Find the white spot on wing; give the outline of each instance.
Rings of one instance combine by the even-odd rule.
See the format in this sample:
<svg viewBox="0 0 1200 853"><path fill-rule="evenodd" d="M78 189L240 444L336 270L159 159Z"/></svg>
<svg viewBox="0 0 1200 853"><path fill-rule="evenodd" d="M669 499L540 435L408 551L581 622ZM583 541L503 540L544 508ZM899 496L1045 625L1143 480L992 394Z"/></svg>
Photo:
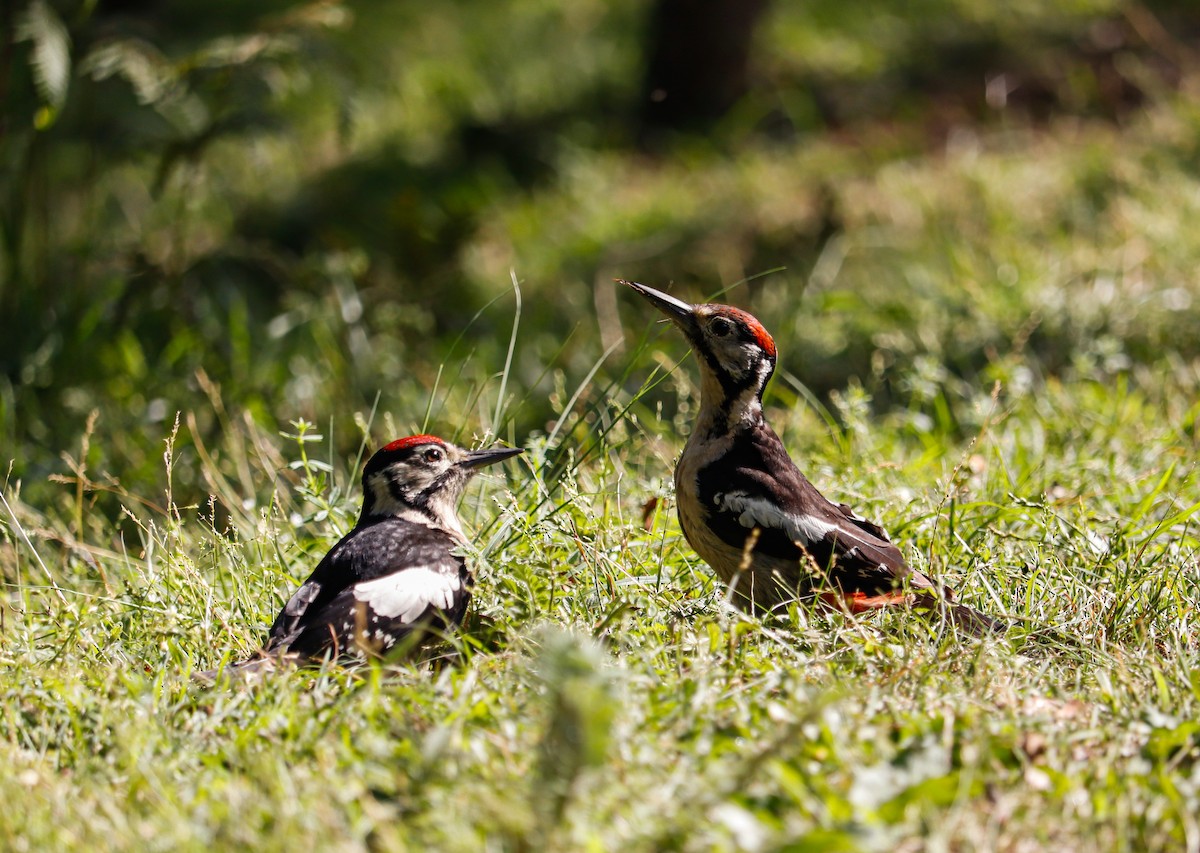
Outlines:
<svg viewBox="0 0 1200 853"><path fill-rule="evenodd" d="M354 588L355 599L366 604L371 611L381 617L398 619L402 622L415 622L430 606L441 609L450 609L453 605L455 596L463 587L457 574L444 573L427 567L413 567L378 579L357 584Z"/></svg>
<svg viewBox="0 0 1200 853"><path fill-rule="evenodd" d="M782 530L794 541L807 544L815 542L835 533L840 539L859 539L843 529L810 515L788 513L764 499L752 497L742 493L727 493L716 497L724 510L739 514L738 520L741 525L749 529L756 527Z"/></svg>

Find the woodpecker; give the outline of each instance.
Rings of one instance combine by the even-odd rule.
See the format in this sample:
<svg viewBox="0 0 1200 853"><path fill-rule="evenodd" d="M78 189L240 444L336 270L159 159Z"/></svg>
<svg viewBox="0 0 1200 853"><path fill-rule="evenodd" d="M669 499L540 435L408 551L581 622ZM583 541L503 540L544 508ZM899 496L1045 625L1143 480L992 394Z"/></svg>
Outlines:
<svg viewBox="0 0 1200 853"><path fill-rule="evenodd" d="M355 526L327 553L309 577L289 599L271 627L265 648L259 655L232 668L266 668L280 661L319 660L326 657L382 657L398 644L456 626L465 614L473 585L472 575L458 549L468 543L455 509L466 485L479 469L522 453L522 448L467 451L433 435L414 435L388 443L370 458L362 474L363 505ZM200 673L200 681L212 677L210 673Z"/></svg>
<svg viewBox="0 0 1200 853"><path fill-rule="evenodd" d="M976 635L1005 628L1004 623L954 601L953 592L910 567L882 527L855 514L848 505L831 503L802 474L763 415L762 394L777 364L776 342L755 317L742 310L722 304L690 304L642 284L619 280L647 299L683 332L701 367L701 404L697 419L674 471L677 509L685 539L729 587L736 602L750 611L768 610L791 601L814 598L856 614L890 606L907 606L938 614Z"/></svg>

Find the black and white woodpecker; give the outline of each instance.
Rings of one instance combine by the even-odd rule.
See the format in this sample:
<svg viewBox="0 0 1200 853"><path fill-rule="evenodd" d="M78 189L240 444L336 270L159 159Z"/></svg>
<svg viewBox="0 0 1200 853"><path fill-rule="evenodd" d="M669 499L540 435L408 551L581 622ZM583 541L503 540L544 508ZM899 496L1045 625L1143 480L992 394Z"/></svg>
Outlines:
<svg viewBox="0 0 1200 853"><path fill-rule="evenodd" d="M660 310L685 336L700 364L700 411L674 472L678 513L685 538L731 590L735 601L749 610L769 610L791 601L815 598L854 613L890 606L910 606L945 618L976 635L1005 628L1001 622L953 600L953 592L911 568L880 526L856 515L848 505L831 503L804 477L763 415L762 394L775 369L777 350L772 337L755 317L737 308L719 304L689 304L645 285L621 280Z"/></svg>
<svg viewBox="0 0 1200 853"><path fill-rule="evenodd" d="M467 451L433 435L414 435L388 443L370 458L362 474L363 505L355 526L327 553L306 581L295 591L274 622L262 653L230 669L289 661L319 660L328 657L382 657L399 644L419 641L417 634L437 634L458 625L467 610L473 584L471 571L459 550L468 543L455 509L467 483L482 468L522 453L522 449L503 448Z"/></svg>

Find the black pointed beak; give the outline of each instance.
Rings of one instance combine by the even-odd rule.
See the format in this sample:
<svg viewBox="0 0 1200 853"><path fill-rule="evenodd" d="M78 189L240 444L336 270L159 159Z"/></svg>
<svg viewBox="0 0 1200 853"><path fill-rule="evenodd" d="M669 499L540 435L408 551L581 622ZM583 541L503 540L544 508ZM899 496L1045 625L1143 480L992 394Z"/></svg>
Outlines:
<svg viewBox="0 0 1200 853"><path fill-rule="evenodd" d="M617 281L629 287L644 297L670 319L685 330L689 330L695 325L695 307L690 304L657 290L636 282L618 279Z"/></svg>
<svg viewBox="0 0 1200 853"><path fill-rule="evenodd" d="M459 467L470 469L476 469L496 463L520 454L524 452L524 448L493 448L472 451L468 452L465 458L458 463Z"/></svg>

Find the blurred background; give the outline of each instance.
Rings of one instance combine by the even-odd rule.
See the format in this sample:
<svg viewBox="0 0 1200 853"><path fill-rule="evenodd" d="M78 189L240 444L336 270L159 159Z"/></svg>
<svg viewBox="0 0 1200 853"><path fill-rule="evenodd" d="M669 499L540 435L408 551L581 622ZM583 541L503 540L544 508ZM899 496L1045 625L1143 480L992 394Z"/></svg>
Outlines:
<svg viewBox="0 0 1200 853"><path fill-rule="evenodd" d="M772 402L854 400L913 429L973 429L956 404L1001 380L1006 394L1022 394L1047 377L1156 383L1171 371L1196 373L1200 336L1200 9L1193 0L856 0L540 0L337 2L138 0L0 0L0 461L28 504L74 506L82 476L114 492L164 481L163 444L182 412L176 452L219 459L229 443L278 434L299 418L317 423L339 453L354 454L366 429L379 438L425 426L466 441L490 434L521 440L552 432L574 389L597 399L637 385L656 364L630 352L655 319L611 281L632 277L695 301L718 292L761 316L783 351ZM186 463L172 473L179 500L203 502L214 486Z"/></svg>

